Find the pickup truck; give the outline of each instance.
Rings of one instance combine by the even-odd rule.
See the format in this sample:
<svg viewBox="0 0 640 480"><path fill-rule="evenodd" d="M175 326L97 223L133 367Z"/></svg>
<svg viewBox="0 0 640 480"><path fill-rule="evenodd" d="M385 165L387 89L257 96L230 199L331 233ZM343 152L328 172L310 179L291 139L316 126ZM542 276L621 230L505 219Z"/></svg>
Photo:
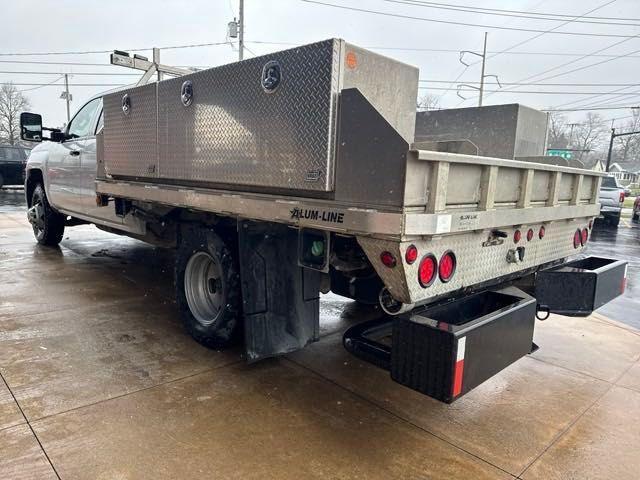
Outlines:
<svg viewBox="0 0 640 480"><path fill-rule="evenodd" d="M336 39L321 42L151 83L145 81L163 66L117 51L112 56L112 64L149 66L139 85L89 98L63 131L43 128L41 115L25 112L21 118L22 137L27 140L43 141L43 130L50 130L49 139L34 148L28 160L26 186L28 216L39 244L57 246L67 226L90 221L100 229L176 249L175 296L186 330L200 343L211 348L227 347L242 335L249 362L294 351L318 339L320 293L331 291L363 303L378 303L383 313L373 324L365 322L345 331L344 346L353 354L390 371L394 381L449 403L532 350L534 320L552 312L584 316L621 293L624 287L625 262L595 257L566 261L584 250L600 208L597 202L601 174L569 167L424 150L414 143L418 70Z"/></svg>
<svg viewBox="0 0 640 480"><path fill-rule="evenodd" d="M602 178L598 199L601 206L600 215L611 225L615 226L619 225L623 205L625 197L624 189L619 185L615 177L611 176L606 176Z"/></svg>
<svg viewBox="0 0 640 480"><path fill-rule="evenodd" d="M0 145L0 189L5 185L20 185L24 183L25 167L28 154L28 149L22 147L10 145Z"/></svg>

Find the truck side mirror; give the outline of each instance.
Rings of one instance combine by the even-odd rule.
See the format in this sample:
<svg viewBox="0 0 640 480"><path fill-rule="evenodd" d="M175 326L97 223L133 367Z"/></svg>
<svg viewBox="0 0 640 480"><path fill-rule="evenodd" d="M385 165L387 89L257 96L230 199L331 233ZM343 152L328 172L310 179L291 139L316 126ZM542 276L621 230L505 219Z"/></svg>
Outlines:
<svg viewBox="0 0 640 480"><path fill-rule="evenodd" d="M42 124L42 116L38 114L26 112L20 114L20 138L25 141L40 142L42 141L42 133L43 129Z"/></svg>

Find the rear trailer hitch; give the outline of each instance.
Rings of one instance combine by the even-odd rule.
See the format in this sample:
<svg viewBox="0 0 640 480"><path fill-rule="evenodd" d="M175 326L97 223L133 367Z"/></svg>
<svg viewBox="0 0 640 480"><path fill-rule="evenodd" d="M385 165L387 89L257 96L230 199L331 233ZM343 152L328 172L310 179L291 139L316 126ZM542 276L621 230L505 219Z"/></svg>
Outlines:
<svg viewBox="0 0 640 480"><path fill-rule="evenodd" d="M536 310L536 300L515 287L509 287L498 290L489 290L444 303L415 309L411 312L393 316L386 316L351 327L344 334L343 345L353 355L388 371L394 381L441 401L451 403L523 356L538 348L533 342L533 332Z"/></svg>

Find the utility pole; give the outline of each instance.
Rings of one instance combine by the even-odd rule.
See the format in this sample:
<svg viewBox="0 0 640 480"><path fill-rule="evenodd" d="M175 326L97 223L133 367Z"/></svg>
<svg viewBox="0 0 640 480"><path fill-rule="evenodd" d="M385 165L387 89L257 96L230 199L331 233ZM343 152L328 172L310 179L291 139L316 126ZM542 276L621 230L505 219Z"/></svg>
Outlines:
<svg viewBox="0 0 640 480"><path fill-rule="evenodd" d="M482 106L484 86L485 72L486 57L487 37L487 32L485 32L484 37L481 72L479 92L479 101L478 106Z"/></svg>
<svg viewBox="0 0 640 480"><path fill-rule="evenodd" d="M574 127L580 125L579 123L573 123L569 124L570 128L570 132L568 142L568 147L571 147Z"/></svg>
<svg viewBox="0 0 640 480"><path fill-rule="evenodd" d="M607 173L609 170L611 161L613 144L615 138L623 136L631 135L640 134L640 131L636 131L617 134L615 132L615 128L611 128L611 135L607 158L606 169Z"/></svg>
<svg viewBox="0 0 640 480"><path fill-rule="evenodd" d="M466 53L480 57L482 59L482 63L480 79L480 87L468 84L457 84L457 95L466 101L466 97L462 96L460 92L461 88L464 87L470 88L478 91L479 95L478 105L480 108L483 104L483 99L485 80L488 77L494 77L500 89L502 88L497 75L490 74L486 74L485 71L487 55L487 32L485 32L484 37L483 50L482 54L472 51L459 51L459 62L468 67L472 65L465 62L463 58Z"/></svg>
<svg viewBox="0 0 640 480"><path fill-rule="evenodd" d="M239 61L243 61L244 39L244 0L239 0L239 40Z"/></svg>
<svg viewBox="0 0 640 480"><path fill-rule="evenodd" d="M66 104L67 120L67 124L69 124L70 120L70 98L68 79L68 74L64 73L65 85L65 94Z"/></svg>

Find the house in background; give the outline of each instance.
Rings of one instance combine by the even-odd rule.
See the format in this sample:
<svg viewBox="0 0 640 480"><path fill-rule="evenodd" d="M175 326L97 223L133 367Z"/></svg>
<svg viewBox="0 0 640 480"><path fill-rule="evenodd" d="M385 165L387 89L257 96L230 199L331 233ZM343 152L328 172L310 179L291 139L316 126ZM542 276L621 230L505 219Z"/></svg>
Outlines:
<svg viewBox="0 0 640 480"><path fill-rule="evenodd" d="M628 186L629 184L633 184L637 183L640 176L640 172L632 172L628 171L623 168L617 163L613 163L610 167L609 174L617 179L619 184L623 186ZM596 169L594 166L594 170Z"/></svg>

